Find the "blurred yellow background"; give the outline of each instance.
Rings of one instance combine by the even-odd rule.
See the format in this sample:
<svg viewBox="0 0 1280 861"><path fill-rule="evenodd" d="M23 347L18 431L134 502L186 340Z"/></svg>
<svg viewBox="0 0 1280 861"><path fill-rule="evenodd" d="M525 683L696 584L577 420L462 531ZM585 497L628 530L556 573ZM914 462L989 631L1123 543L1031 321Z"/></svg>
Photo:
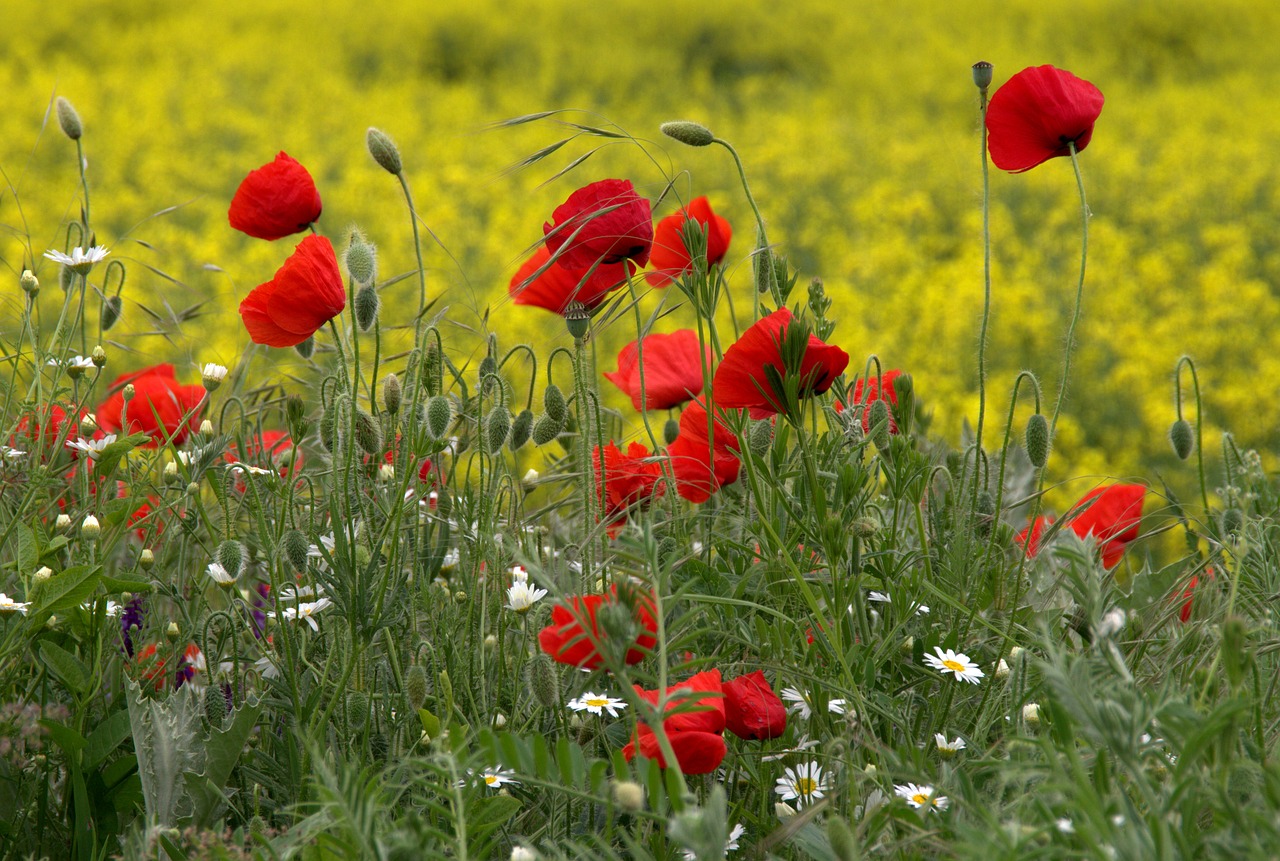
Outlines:
<svg viewBox="0 0 1280 861"><path fill-rule="evenodd" d="M110 337L137 357L119 357L111 369L169 359L193 383L198 362L236 363L249 343L234 309L249 289L270 277L295 243L251 240L227 226L227 203L244 174L285 150L311 169L325 203L321 227L338 244L355 224L378 246L381 278L409 271L414 259L407 213L397 185L365 153L365 128L379 126L399 144L423 220L440 240L427 248L428 288L461 331L495 330L502 342L564 343L559 319L506 301L505 285L553 209L577 186L604 176L629 176L651 198L675 175L681 198L705 194L735 227L730 276L741 309L750 303L751 215L724 150L686 148L660 137L659 122L695 118L737 145L779 248L807 279L821 275L834 299L835 336L859 368L869 353L915 374L917 391L936 415L932 431L956 442L963 417L976 415L976 346L982 291L978 104L969 66L981 58L995 63L995 87L1024 66L1053 63L1097 84L1107 101L1082 165L1094 219L1079 353L1053 466L1054 476L1178 474L1174 486L1189 487L1164 438L1173 415L1171 369L1184 351L1200 362L1211 445L1225 426L1246 446L1272 450L1280 440L1280 361L1272 341L1280 319L1280 109L1280 67L1272 61L1280 7L1268 2L1009 2L996 4L626 0L607 2L476 0L467 3L223 2L217 8L158 0L46 3L4 2L6 50L0 65L1 258L14 287L0 292L0 326L19 320L18 271L46 248L63 247L62 225L79 212L74 150L49 112L54 96L66 96L83 116L96 237L130 265L123 320ZM1002 423L1013 375L1034 369L1049 393L1055 390L1079 260L1079 210L1070 164L1060 158L1018 177L993 170L994 304L989 353L993 415ZM622 127L645 145L582 137L526 171L506 172L516 161L569 134L551 120L506 130L487 127L507 117L556 108L581 109L573 121ZM408 280L385 290L383 320L404 322L418 287ZM254 373L302 369L293 351L257 350ZM203 302L202 314L179 326L152 320L139 306L178 311ZM602 369L633 332L620 326L601 335ZM568 175L542 186L561 167L602 143L602 149ZM44 260L38 274L53 288L57 269ZM690 324L682 308L662 328Z"/></svg>

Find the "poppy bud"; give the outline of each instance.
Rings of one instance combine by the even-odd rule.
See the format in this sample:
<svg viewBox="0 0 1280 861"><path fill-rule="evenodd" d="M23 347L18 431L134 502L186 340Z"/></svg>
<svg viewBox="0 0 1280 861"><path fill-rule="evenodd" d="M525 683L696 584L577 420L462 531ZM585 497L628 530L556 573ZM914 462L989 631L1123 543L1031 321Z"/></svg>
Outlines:
<svg viewBox="0 0 1280 861"><path fill-rule="evenodd" d="M429 399L427 405L427 428L433 439L439 440L445 437L453 418L453 409L452 404L448 397L441 395L436 395Z"/></svg>
<svg viewBox="0 0 1280 861"><path fill-rule="evenodd" d="M772 442L773 430L771 422L767 420L762 420L754 423L751 429L749 444L751 452L758 457L763 457L768 451Z"/></svg>
<svg viewBox="0 0 1280 861"><path fill-rule="evenodd" d="M384 408L389 413L393 415L399 412L401 401L401 384L396 374L388 373L384 378L382 391Z"/></svg>
<svg viewBox="0 0 1280 861"><path fill-rule="evenodd" d="M528 440L532 432L534 417L532 411L526 408L517 415L511 426L508 441L509 448L513 451L520 449Z"/></svg>
<svg viewBox="0 0 1280 861"><path fill-rule="evenodd" d="M601 647L608 649L616 649L619 644L630 644L635 642L638 632L632 608L618 602L607 602L601 606L597 612L597 618L601 630L605 635L602 639Z"/></svg>
<svg viewBox="0 0 1280 861"><path fill-rule="evenodd" d="M556 438L563 429L563 422L557 422L547 413L537 420L533 426L532 437L534 443L539 446L547 444Z"/></svg>
<svg viewBox="0 0 1280 861"><path fill-rule="evenodd" d="M203 699L203 703L205 719L211 729L216 730L222 729L226 714L226 696L220 685L210 685L206 687Z"/></svg>
<svg viewBox="0 0 1280 861"><path fill-rule="evenodd" d="M364 241L363 237L357 232L353 231L350 242L346 252L344 261L348 272L353 281L362 285L370 285L374 282L376 275L376 252L374 246Z"/></svg>
<svg viewBox="0 0 1280 861"><path fill-rule="evenodd" d="M485 421L485 432L484 439L487 453L492 454L497 453L507 440L511 427L511 413L505 406L499 406L491 410Z"/></svg>
<svg viewBox="0 0 1280 861"><path fill-rule="evenodd" d="M1179 419L1170 427L1169 438L1176 455L1183 460L1187 459L1192 453L1194 449L1194 436L1193 429L1190 423L1184 419Z"/></svg>
<svg viewBox="0 0 1280 861"><path fill-rule="evenodd" d="M56 112L59 125L66 136L72 140L78 140L82 137L83 131L82 122L76 110L66 98L59 97L56 102Z"/></svg>
<svg viewBox="0 0 1280 861"><path fill-rule="evenodd" d="M354 690L348 692L345 699L345 705L347 724L349 729L357 731L364 729L367 725L369 717L369 698L367 694L361 691Z"/></svg>
<svg viewBox="0 0 1280 861"><path fill-rule="evenodd" d="M565 308L564 317L568 332L577 342L585 339L589 331L590 323L590 311L585 305L579 302L572 302Z"/></svg>
<svg viewBox="0 0 1280 861"><path fill-rule="evenodd" d="M308 430L306 418L306 404L299 395L289 395L286 400L286 422L288 426L290 435L295 440L301 440L305 437Z"/></svg>
<svg viewBox="0 0 1280 861"><path fill-rule="evenodd" d="M363 410L357 410L355 420L355 438L358 445L366 454L373 455L381 454L383 449L383 440L380 426L369 413Z"/></svg>
<svg viewBox="0 0 1280 861"><path fill-rule="evenodd" d="M367 132L367 147L371 155L377 164L393 175L398 176L402 173L403 169L401 157L396 146L386 134L377 128L370 127Z"/></svg>
<svg viewBox="0 0 1280 861"><path fill-rule="evenodd" d="M679 434L679 424L677 420L670 418L664 423L663 436L665 444L669 446L674 443Z"/></svg>
<svg viewBox="0 0 1280 861"><path fill-rule="evenodd" d="M862 857L858 844L847 822L841 817L837 815L830 815L827 820L827 833L833 856L839 861L855 861Z"/></svg>
<svg viewBox="0 0 1280 861"><path fill-rule="evenodd" d="M423 707L429 692L429 682L425 670L419 665L413 665L408 671L405 678L405 693L406 701L410 709L415 712Z"/></svg>
<svg viewBox="0 0 1280 861"><path fill-rule="evenodd" d="M871 437L877 448L881 451L887 450L890 444L891 432L889 411L887 403L881 398L872 402L867 409Z"/></svg>
<svg viewBox="0 0 1280 861"><path fill-rule="evenodd" d="M972 72L974 84L981 90L985 92L989 87L993 78L993 66L990 62L984 61L980 61L972 65Z"/></svg>
<svg viewBox="0 0 1280 861"><path fill-rule="evenodd" d="M102 305L100 316L100 323L101 331L105 332L111 329L120 318L122 311L122 299L118 296L106 297Z"/></svg>
<svg viewBox="0 0 1280 861"><path fill-rule="evenodd" d="M529 659L528 668L528 686L533 698L545 708L556 708L560 706L559 682L551 658L543 652L539 652Z"/></svg>
<svg viewBox="0 0 1280 861"><path fill-rule="evenodd" d="M242 543L234 539L227 539L218 546L216 553L216 560L232 579L238 577L248 561L248 552Z"/></svg>
<svg viewBox="0 0 1280 861"><path fill-rule="evenodd" d="M1243 515L1240 509L1232 507L1224 510L1222 516L1222 531L1225 536L1237 536L1243 526Z"/></svg>
<svg viewBox="0 0 1280 861"><path fill-rule="evenodd" d="M308 552L308 542L303 533L296 529L292 529L285 532L281 539L279 547L280 552L295 572L303 572L307 570Z"/></svg>
<svg viewBox="0 0 1280 861"><path fill-rule="evenodd" d="M304 359L310 359L314 353L315 349L315 340L314 335L307 338L294 346L295 351Z"/></svg>
<svg viewBox="0 0 1280 861"><path fill-rule="evenodd" d="M691 121L672 121L661 124L660 130L663 134L677 141L690 146L698 147L710 145L714 140L714 136L711 131L701 124Z"/></svg>
<svg viewBox="0 0 1280 861"><path fill-rule="evenodd" d="M357 292L354 303L354 316L357 324L361 331L366 332L370 330L376 322L380 306L380 299L376 289L371 285L366 285Z"/></svg>
<svg viewBox="0 0 1280 861"><path fill-rule="evenodd" d="M985 538L989 536L991 532L996 512L995 498L989 490L983 489L978 493L975 510L976 520L976 531L980 537Z"/></svg>
<svg viewBox="0 0 1280 861"><path fill-rule="evenodd" d="M498 367L496 359L491 355L486 355L481 361L479 368L479 382L482 393L488 394L492 386L492 380L489 378L497 375Z"/></svg>
<svg viewBox="0 0 1280 861"><path fill-rule="evenodd" d="M1042 414L1037 413L1030 417L1027 423L1025 433L1025 445L1028 458L1035 467L1041 468L1045 466L1050 448L1050 439L1048 423Z"/></svg>
<svg viewBox="0 0 1280 861"><path fill-rule="evenodd" d="M563 393L556 384L550 383L544 392L544 410L547 416L557 422L563 422L567 414L567 405Z"/></svg>
<svg viewBox="0 0 1280 861"><path fill-rule="evenodd" d="M20 285L24 292L34 298L38 295L40 287L39 281L31 270L24 270L20 278Z"/></svg>

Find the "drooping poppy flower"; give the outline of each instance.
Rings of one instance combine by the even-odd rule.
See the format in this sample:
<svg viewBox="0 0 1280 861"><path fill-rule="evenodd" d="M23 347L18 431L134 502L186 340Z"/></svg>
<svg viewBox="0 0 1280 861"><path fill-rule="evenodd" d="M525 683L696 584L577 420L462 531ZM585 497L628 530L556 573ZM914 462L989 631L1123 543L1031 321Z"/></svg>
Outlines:
<svg viewBox="0 0 1280 861"><path fill-rule="evenodd" d="M202 403L206 393L202 385L182 385L176 380L174 365L165 363L136 372L119 376L109 387L110 395L96 409L97 422L103 432L123 434L146 433L152 438L145 446L153 447L166 441L180 446L198 424ZM134 386L134 398L125 406L123 390L128 383ZM127 414L128 428L124 427L123 418Z"/></svg>
<svg viewBox="0 0 1280 861"><path fill-rule="evenodd" d="M761 670L722 683L727 728L740 738L759 740L777 738L785 732L787 721L786 707L773 690Z"/></svg>
<svg viewBox="0 0 1280 861"><path fill-rule="evenodd" d="M607 636L600 627L597 617L602 608L620 603L616 587L611 587L609 594L578 596L571 598L568 606L562 603L553 607L551 623L539 632L539 643L542 650L557 662L593 669L599 667L604 659L595 646ZM629 644L625 657L626 664L639 663L656 644L657 623L653 615L654 610L652 599L638 594L631 606L634 621L638 633L633 643Z"/></svg>
<svg viewBox="0 0 1280 861"><path fill-rule="evenodd" d="M641 268L648 262L654 235L650 202L639 196L630 180L606 179L592 183L577 190L553 212L553 222L544 224L545 243L562 267L571 270L586 270L597 264L607 265L629 260Z"/></svg>
<svg viewBox="0 0 1280 861"><path fill-rule="evenodd" d="M571 271L557 262L551 262L551 251L544 245L539 245L532 255L519 268L509 283L508 293L515 304L540 307L562 316L568 305L576 300L591 310L601 303L608 293L624 284L628 273L625 267L635 268L630 262L596 266L594 270Z"/></svg>
<svg viewBox="0 0 1280 861"><path fill-rule="evenodd" d="M304 238L271 280L254 288L239 306L239 312L254 343L277 347L296 346L311 337L326 323L342 311L346 304L346 291L333 247L327 238L313 235Z"/></svg>
<svg viewBox="0 0 1280 861"><path fill-rule="evenodd" d="M603 482L600 472L601 449L598 445L593 449L592 462L595 472L597 493L603 510L599 519L608 524L611 537L626 522L627 512L635 506L644 506L664 493L665 485L662 481L663 470L661 460L653 457L645 445L633 441L625 454L611 441L604 448L604 470Z"/></svg>
<svg viewBox="0 0 1280 861"><path fill-rule="evenodd" d="M678 437L668 448L668 456L677 491L684 498L695 503L704 502L721 487L737 480L741 463L738 456L739 445L737 437L721 419L715 418L713 425L709 425L707 410L702 400L695 400L681 412Z"/></svg>
<svg viewBox="0 0 1280 861"><path fill-rule="evenodd" d="M993 163L1000 169L1016 173L1026 171L1052 158L1069 156L1072 142L1078 152L1083 150L1091 140L1095 122L1103 109L1104 97L1097 87L1073 74L1050 65L1025 68L1013 76L994 93L987 108L988 149Z"/></svg>
<svg viewBox="0 0 1280 861"><path fill-rule="evenodd" d="M710 347L700 350L697 333L689 328L668 334L649 334L641 343L635 340L623 348L618 355L618 371L603 375L630 397L636 410L669 409L687 402L702 392L704 382L703 367L711 365L712 355ZM643 352L643 387L641 377L641 352Z"/></svg>
<svg viewBox="0 0 1280 861"><path fill-rule="evenodd" d="M304 230L319 218L322 208L320 196L313 180L306 168L282 151L276 157L274 161L249 173L237 189L229 208L229 222L233 228L256 238L275 240Z"/></svg>
<svg viewBox="0 0 1280 861"><path fill-rule="evenodd" d="M1080 499L1066 515L1066 527L1082 538L1093 535L1100 550L1102 563L1107 570L1118 564L1129 544L1138 537L1143 500L1146 492L1145 485L1119 484L1093 490ZM1043 530L1054 521L1042 516L1019 533L1015 539L1016 544L1025 546L1027 557L1034 556L1039 550L1040 540Z"/></svg>
<svg viewBox="0 0 1280 861"><path fill-rule="evenodd" d="M890 406L889 427L891 435L899 432L892 410L898 406L898 398L893 384L901 374L900 370L895 369L881 373L879 380L874 376L869 376L864 387L864 380L860 379L856 381L851 399L853 404L869 408L871 403L878 400L883 400ZM870 420L869 409L863 409L861 420L864 433L870 433ZM840 400L835 403L835 412L843 412L846 407Z"/></svg>
<svg viewBox="0 0 1280 861"><path fill-rule="evenodd" d="M696 674L683 683L667 688L666 712L696 706L696 710L684 711L664 718L663 727L681 771L687 774L707 774L719 767L727 751L722 734L726 725L726 710L719 669L714 669ZM625 759L631 761L637 752L648 758L657 760L664 769L667 765L653 730L644 723L639 723L635 737L622 749ZM660 692L642 689L638 685L634 688L641 698L657 706Z"/></svg>
<svg viewBox="0 0 1280 861"><path fill-rule="evenodd" d="M765 369L772 366L780 378L786 375L786 366L783 353L788 331L793 324L792 312L783 307L753 324L726 352L715 373L712 386L716 401L722 408L748 408L753 418L763 418L783 411L786 406ZM801 398L825 392L848 365L849 355L837 346L826 344L811 333L795 370L800 378L799 394Z"/></svg>
<svg viewBox="0 0 1280 861"><path fill-rule="evenodd" d="M693 260L683 238L683 232L688 221L692 220L702 225L706 234L706 262L709 267L723 262L730 243L732 231L728 221L714 213L706 197L697 197L687 208L660 220L655 228L652 252L650 259L653 270L645 274L646 280L655 287L664 287L693 268Z"/></svg>

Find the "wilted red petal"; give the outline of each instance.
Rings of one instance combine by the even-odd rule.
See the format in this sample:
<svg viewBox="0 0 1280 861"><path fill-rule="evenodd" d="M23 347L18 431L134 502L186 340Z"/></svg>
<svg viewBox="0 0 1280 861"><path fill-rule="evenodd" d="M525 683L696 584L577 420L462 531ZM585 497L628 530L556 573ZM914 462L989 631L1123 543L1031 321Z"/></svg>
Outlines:
<svg viewBox="0 0 1280 861"><path fill-rule="evenodd" d="M780 344L793 320L791 313L785 306L756 322L727 350L714 376L712 388L717 403L723 408L749 408L754 419L780 412L783 408L765 372L765 366L773 366L781 376L785 371ZM811 333L798 371L801 379L800 398L825 392L848 365L849 355L839 347L826 344Z"/></svg>
<svg viewBox="0 0 1280 861"><path fill-rule="evenodd" d="M714 213L706 197L697 197L687 208L660 220L655 228L653 246L650 261L653 270L645 274L646 280L655 287L664 287L693 266L691 256L684 243L682 232L685 222L692 219L704 226L707 242L707 262L709 266L720 263L727 252L733 232L728 221Z"/></svg>
<svg viewBox="0 0 1280 861"><path fill-rule="evenodd" d="M1083 150L1091 139L1095 122L1103 108L1104 98L1096 86L1068 72L1049 65L1026 68L1013 76L993 94L987 110L988 147L993 163L1000 169L1012 172L1026 171L1054 157L1070 156L1069 144L1074 143L1077 151Z"/></svg>
<svg viewBox="0 0 1280 861"><path fill-rule="evenodd" d="M514 304L540 307L562 316L569 303L576 301L592 309L599 305L609 292L623 285L627 278L627 267L635 268L630 262L597 266L593 271L570 272L557 262L551 262L551 251L544 245L539 245L531 256L523 263L509 282L508 292Z"/></svg>
<svg viewBox="0 0 1280 861"><path fill-rule="evenodd" d="M553 212L553 222L544 225L545 243L562 267L571 270L586 270L597 264L606 265L630 260L642 268L648 261L654 235L650 202L638 196L630 180L607 179L592 183L577 190Z"/></svg>
<svg viewBox="0 0 1280 861"><path fill-rule="evenodd" d="M320 196L312 178L306 168L285 153L281 151L274 161L249 173L237 190L229 207L229 222L232 227L256 238L272 240L303 231L320 217L322 208Z"/></svg>
<svg viewBox="0 0 1280 861"><path fill-rule="evenodd" d="M700 351L697 333L686 328L669 334L651 334L645 337L642 346L635 340L623 348L618 355L618 371L603 375L630 397L635 408L642 411L646 409L669 409L684 403L701 393L704 381L702 365L710 366L712 359L710 346ZM640 345L643 353L643 388L641 382Z"/></svg>
<svg viewBox="0 0 1280 861"><path fill-rule="evenodd" d="M256 287L241 303L239 311L252 340L256 343L277 347L295 346L315 334L322 326L345 308L346 293L333 247L327 238L313 235L304 238L270 281Z"/></svg>

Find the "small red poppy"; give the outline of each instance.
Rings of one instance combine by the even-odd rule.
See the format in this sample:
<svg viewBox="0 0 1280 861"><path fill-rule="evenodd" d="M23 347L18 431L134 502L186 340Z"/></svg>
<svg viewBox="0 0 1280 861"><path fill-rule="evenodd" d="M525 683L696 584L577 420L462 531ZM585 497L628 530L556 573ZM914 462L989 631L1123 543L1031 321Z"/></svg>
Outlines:
<svg viewBox="0 0 1280 861"><path fill-rule="evenodd" d="M702 392L704 381L703 367L710 367L712 356L710 346L700 351L697 333L689 328L668 334L649 334L641 343L635 340L623 348L618 355L618 371L603 375L630 397L636 410L669 409L687 402ZM643 388L641 384L640 346L643 353Z"/></svg>
<svg viewBox="0 0 1280 861"><path fill-rule="evenodd" d="M553 222L544 224L545 243L560 265L569 270L586 270L597 264L607 265L629 260L641 268L648 262L654 235L650 202L637 194L630 180L606 179L592 183L577 190L553 212Z"/></svg>
<svg viewBox="0 0 1280 861"><path fill-rule="evenodd" d="M727 728L740 738L759 740L777 738L785 732L787 721L786 707L773 690L760 669L750 674L733 679L723 684Z"/></svg>
<svg viewBox="0 0 1280 861"><path fill-rule="evenodd" d="M285 153L280 151L273 162L250 172L237 189L230 205L229 220L233 228L256 238L275 240L304 230L319 218L322 208L320 196L313 180L306 168Z"/></svg>
<svg viewBox="0 0 1280 861"><path fill-rule="evenodd" d="M1109 569L1118 564L1129 544L1138 537L1143 500L1146 492L1145 485L1119 484L1093 490L1080 499L1065 516L1067 520L1066 527L1082 538L1091 535L1095 537L1104 567ZM1053 520L1040 516L1035 522L1022 530L1015 538L1016 543L1026 547L1027 557L1038 553L1041 533ZM1092 501L1086 510L1079 510Z"/></svg>
<svg viewBox="0 0 1280 861"><path fill-rule="evenodd" d="M697 197L687 208L660 220L655 229L652 252L650 259L653 269L645 275L647 282L655 287L664 287L692 268L693 261L682 234L686 221L693 220L702 225L706 233L706 260L709 267L722 263L731 241L732 231L728 221L714 213L706 197Z"/></svg>
<svg viewBox="0 0 1280 861"><path fill-rule="evenodd" d="M1183 624L1189 622L1192 614L1197 588L1200 582L1199 575L1193 575L1181 597L1185 599L1185 601L1180 609L1179 618ZM1216 579L1214 569L1208 566L1204 572L1210 582Z"/></svg>
<svg viewBox="0 0 1280 861"><path fill-rule="evenodd" d="M1013 76L993 94L987 109L988 148L993 162L1000 169L1014 173L1026 171L1052 158L1069 156L1071 143L1081 152L1091 140L1095 122L1103 109L1104 97L1097 87L1073 74L1050 65L1025 68Z"/></svg>
<svg viewBox="0 0 1280 861"><path fill-rule="evenodd" d="M65 450L71 451L73 457L79 457L75 450L67 449L58 441L74 440L78 435L78 421L87 413L83 408L77 418L58 404L47 404L39 407L35 410L24 415L19 421L10 439L10 447L25 451L44 449L51 449L56 445ZM69 419L74 420L74 424L67 425ZM59 451L53 450L52 454L56 455Z"/></svg>
<svg viewBox="0 0 1280 861"><path fill-rule="evenodd" d="M551 623L539 632L539 643L542 650L557 662L593 669L602 665L604 659L595 646L605 637L597 621L597 614L603 606L617 601L616 587L612 587L608 595L576 596L570 599L569 606L558 604L553 607ZM654 617L652 599L639 595L633 606L633 617L641 632L626 653L625 662L630 665L641 661L656 644L657 623Z"/></svg>
<svg viewBox="0 0 1280 861"><path fill-rule="evenodd" d="M645 446L633 441L625 454L612 442L608 442L604 449L605 476L602 483L600 472L600 446L593 449L592 462L596 477L597 494L603 509L600 519L608 524L611 535L616 535L618 529L626 522L627 512L636 506L647 506L652 499L662 496L666 488L662 480L663 469L661 459L653 457Z"/></svg>
<svg viewBox="0 0 1280 861"><path fill-rule="evenodd" d="M741 463L737 454L739 447L738 438L721 419L716 418L709 437L708 413L702 400L696 400L683 410L680 417L678 435L668 448L670 466L679 496L695 503L704 502L721 487L737 480Z"/></svg>
<svg viewBox="0 0 1280 861"><path fill-rule="evenodd" d="M696 706L697 710L683 711L663 719L663 729L671 745L681 771L687 774L705 774L714 771L723 760L727 750L722 734L726 724L725 699L722 695L721 673L718 669L697 673L684 683L667 688L666 712ZM643 723L638 723L636 736L623 749L624 758L630 762L638 752L647 758L656 759L664 769L667 765L652 729ZM634 689L641 698L656 706L659 698L659 691L642 689L637 685Z"/></svg>
<svg viewBox="0 0 1280 861"><path fill-rule="evenodd" d="M313 235L304 238L271 280L254 288L239 306L239 312L254 343L277 347L294 346L303 342L344 309L346 304L346 291L333 247L327 238Z"/></svg>
<svg viewBox="0 0 1280 861"><path fill-rule="evenodd" d="M853 404L869 407L872 402L883 399L891 407L889 425L891 435L899 432L891 409L897 407L899 401L893 384L901 374L900 370L895 369L883 372L878 381L875 376L869 376L864 387L864 380L860 379L856 381L851 399ZM861 420L864 433L870 433L870 417L868 409L864 409ZM834 407L837 413L843 412L846 408L843 402L837 400ZM883 398L881 391L883 387Z"/></svg>
<svg viewBox="0 0 1280 861"><path fill-rule="evenodd" d="M205 390L201 385L181 385L176 380L174 366L166 363L153 366L140 371L119 376L109 387L110 394L96 409L98 426L106 433L146 433L152 438L145 446L154 447L161 442L182 445L198 423ZM134 386L134 396L125 409L123 390L128 383ZM122 415L128 415L128 429L123 428Z"/></svg>
<svg viewBox="0 0 1280 861"><path fill-rule="evenodd" d="M574 272L551 260L551 251L544 245L539 245L532 255L519 268L509 283L508 293L515 304L540 307L562 316L569 304L576 301L591 309L597 307L611 291L623 285L627 277L627 267L635 268L630 262L596 266L593 271Z"/></svg>
<svg viewBox="0 0 1280 861"><path fill-rule="evenodd" d="M716 370L712 386L717 403L723 408L748 408L753 418L761 418L783 411L785 406L770 380L765 368L771 365L780 376L785 374L782 344L793 321L792 313L785 306L756 322L728 349ZM837 346L827 344L810 333L798 370L800 381L799 393L801 398L825 392L848 365L849 355Z"/></svg>

